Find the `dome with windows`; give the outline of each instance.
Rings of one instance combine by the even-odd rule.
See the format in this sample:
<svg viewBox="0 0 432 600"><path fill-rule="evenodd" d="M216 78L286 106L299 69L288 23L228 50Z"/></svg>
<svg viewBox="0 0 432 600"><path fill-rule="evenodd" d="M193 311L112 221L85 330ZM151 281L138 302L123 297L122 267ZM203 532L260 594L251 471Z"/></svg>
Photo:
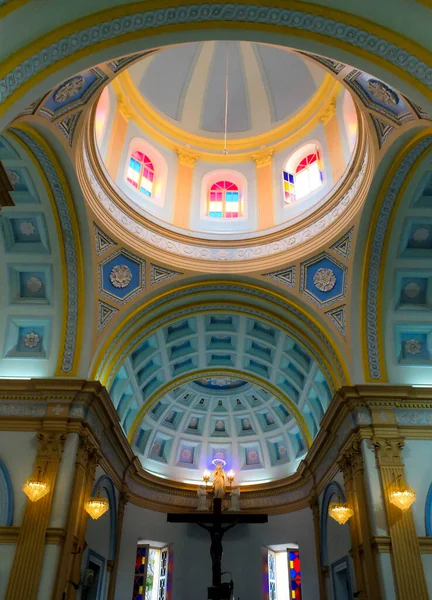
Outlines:
<svg viewBox="0 0 432 600"><path fill-rule="evenodd" d="M187 43L148 53L125 68L101 93L87 138L84 166L90 181L102 181L100 186L92 184L96 203L102 204L117 224L145 246L178 255L179 262L189 259L229 263L257 257L277 261L277 255L288 248L292 252L330 227L333 236L342 212L349 211L366 170L367 137L360 125L362 117L348 88L335 70L303 53L280 47L244 41L209 41Z"/></svg>

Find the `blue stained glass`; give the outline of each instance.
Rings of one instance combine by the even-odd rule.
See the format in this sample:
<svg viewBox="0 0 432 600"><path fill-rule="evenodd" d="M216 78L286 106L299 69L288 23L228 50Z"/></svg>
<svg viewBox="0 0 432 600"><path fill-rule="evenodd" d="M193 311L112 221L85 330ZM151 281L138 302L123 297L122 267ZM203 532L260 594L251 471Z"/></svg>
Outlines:
<svg viewBox="0 0 432 600"><path fill-rule="evenodd" d="M150 197L151 197L151 193L147 190L141 187L140 190L142 193Z"/></svg>
<svg viewBox="0 0 432 600"><path fill-rule="evenodd" d="M283 172L283 177L284 181L288 181L289 176L288 172L284 171Z"/></svg>
<svg viewBox="0 0 432 600"><path fill-rule="evenodd" d="M211 211L210 213L209 211L209 216L214 217L222 217L222 212Z"/></svg>
<svg viewBox="0 0 432 600"><path fill-rule="evenodd" d="M323 173L324 172L320 171L320 177L322 183L323 181Z"/></svg>
<svg viewBox="0 0 432 600"><path fill-rule="evenodd" d="M238 192L227 192L226 195L226 202L238 202Z"/></svg>
<svg viewBox="0 0 432 600"><path fill-rule="evenodd" d="M135 171L139 172L140 170L140 163L133 158L131 158L130 161L130 167L134 169Z"/></svg>
<svg viewBox="0 0 432 600"><path fill-rule="evenodd" d="M290 173L289 174L289 182L293 184L294 184L294 175Z"/></svg>

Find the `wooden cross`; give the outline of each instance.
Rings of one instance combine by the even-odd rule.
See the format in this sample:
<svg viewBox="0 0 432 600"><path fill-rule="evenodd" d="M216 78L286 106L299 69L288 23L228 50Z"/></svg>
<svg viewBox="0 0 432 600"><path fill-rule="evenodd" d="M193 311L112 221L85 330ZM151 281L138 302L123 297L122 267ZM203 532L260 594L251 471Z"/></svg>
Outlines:
<svg viewBox="0 0 432 600"><path fill-rule="evenodd" d="M261 514L222 512L222 498L214 498L213 503L213 513L189 513L185 514L177 513L168 513L167 517L167 521L171 523L195 523L208 531L210 535L211 539L210 553L212 562L212 587L208 589L208 598L215 600L224 600L232 596L226 594L227 587L221 583L222 569L221 564L223 551L222 540L224 533L239 523L265 523L269 520L267 514Z"/></svg>

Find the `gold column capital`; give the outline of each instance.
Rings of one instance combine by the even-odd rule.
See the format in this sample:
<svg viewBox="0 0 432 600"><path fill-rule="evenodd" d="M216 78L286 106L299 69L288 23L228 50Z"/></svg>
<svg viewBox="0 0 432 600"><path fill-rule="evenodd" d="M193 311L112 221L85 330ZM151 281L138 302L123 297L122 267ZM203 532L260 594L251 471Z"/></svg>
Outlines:
<svg viewBox="0 0 432 600"><path fill-rule="evenodd" d="M336 98L333 98L323 111L320 117L320 121L324 124L326 124L336 113Z"/></svg>
<svg viewBox="0 0 432 600"><path fill-rule="evenodd" d="M66 430L55 431L45 430L41 430L37 433L38 445L38 458L55 458L60 459L63 451L64 444L66 440L67 434Z"/></svg>
<svg viewBox="0 0 432 600"><path fill-rule="evenodd" d="M129 102L123 97L122 97L118 99L117 107L119 111L128 122L132 117L133 113L132 108Z"/></svg>
<svg viewBox="0 0 432 600"><path fill-rule="evenodd" d="M199 156L195 154L188 152L183 149L178 148L177 150L178 160L180 164L192 167L199 158Z"/></svg>
<svg viewBox="0 0 432 600"><path fill-rule="evenodd" d="M262 151L259 153L252 155L252 159L255 163L257 167L261 167L271 163L273 158L274 150L272 149L270 150L266 150Z"/></svg>
<svg viewBox="0 0 432 600"><path fill-rule="evenodd" d="M375 455L378 469L380 467L403 467L402 454L402 449L404 446L404 442L403 438L376 438L376 437L371 440Z"/></svg>

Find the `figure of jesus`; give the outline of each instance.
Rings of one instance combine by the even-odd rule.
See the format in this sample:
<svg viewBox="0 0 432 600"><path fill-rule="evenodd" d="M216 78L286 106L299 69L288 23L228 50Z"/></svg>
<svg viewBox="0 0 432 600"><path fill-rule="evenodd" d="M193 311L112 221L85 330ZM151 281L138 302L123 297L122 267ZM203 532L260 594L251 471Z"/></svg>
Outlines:
<svg viewBox="0 0 432 600"><path fill-rule="evenodd" d="M225 494L226 478L224 470L221 463L217 463L216 467L213 473L213 478L214 498L223 498Z"/></svg>

